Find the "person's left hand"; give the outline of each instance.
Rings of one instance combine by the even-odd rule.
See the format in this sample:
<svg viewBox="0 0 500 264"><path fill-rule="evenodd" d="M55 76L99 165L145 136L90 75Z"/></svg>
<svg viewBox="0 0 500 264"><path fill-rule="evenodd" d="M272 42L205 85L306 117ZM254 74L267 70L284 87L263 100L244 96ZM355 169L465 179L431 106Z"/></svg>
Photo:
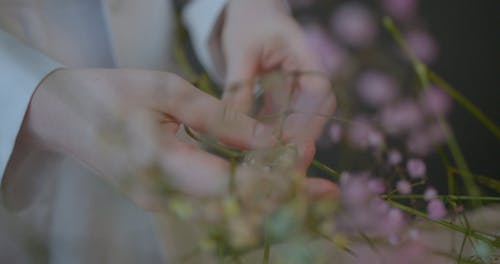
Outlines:
<svg viewBox="0 0 500 264"><path fill-rule="evenodd" d="M285 72L324 72L319 59L308 46L303 30L291 16L283 0L233 0L228 3L222 28L221 45L226 65L226 88L222 99L233 108L246 113L252 109L253 97L253 87L250 83L258 76L272 71L279 70ZM298 145L301 163L300 167L305 170L313 159L315 149L314 141L319 136L328 116L333 113L335 106L335 98L331 90L331 86L327 77L310 75L299 79L291 104L292 112L284 122L284 133L286 141ZM237 89L231 89L234 84L249 83ZM278 96L274 95L272 101L279 97L282 101L285 94Z"/></svg>

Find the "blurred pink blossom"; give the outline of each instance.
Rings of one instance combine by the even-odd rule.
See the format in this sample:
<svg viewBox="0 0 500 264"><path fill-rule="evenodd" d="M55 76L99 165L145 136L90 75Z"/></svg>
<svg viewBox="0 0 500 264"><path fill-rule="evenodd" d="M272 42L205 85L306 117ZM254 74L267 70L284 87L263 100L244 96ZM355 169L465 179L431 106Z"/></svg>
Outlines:
<svg viewBox="0 0 500 264"><path fill-rule="evenodd" d="M429 128L425 128L420 130L414 131L412 132L407 139L406 145L409 152L410 152L417 155L422 156L428 155L433 149L434 144L434 140L433 139L429 133Z"/></svg>
<svg viewBox="0 0 500 264"><path fill-rule="evenodd" d="M401 194L410 194L412 191L412 187L410 183L406 180L399 180L396 185L396 187L397 191Z"/></svg>
<svg viewBox="0 0 500 264"><path fill-rule="evenodd" d="M395 98L397 94L397 83L395 79L384 73L376 70L371 70L362 73L359 77L357 83L357 91L362 101L367 104L371 106L376 107L381 106L389 102Z"/></svg>
<svg viewBox="0 0 500 264"><path fill-rule="evenodd" d="M420 159L409 159L407 163L407 170L411 178L416 179L424 177L426 173L426 166L424 162Z"/></svg>
<svg viewBox="0 0 500 264"><path fill-rule="evenodd" d="M393 149L389 151L387 156L388 162L391 165L397 165L401 163L402 159L402 155L399 150Z"/></svg>
<svg viewBox="0 0 500 264"><path fill-rule="evenodd" d="M398 209L392 208L384 201L378 197L380 193L383 183L375 179L370 178L368 173L360 173L354 174L342 173L340 181L340 204L342 211L338 216L337 223L339 228L345 231L364 232L386 236L387 238L398 235L406 223L402 212Z"/></svg>
<svg viewBox="0 0 500 264"><path fill-rule="evenodd" d="M432 187L429 187L425 190L424 195L424 200L426 201L430 201L434 199L436 199L438 194L436 189Z"/></svg>
<svg viewBox="0 0 500 264"><path fill-rule="evenodd" d="M368 202L373 193L369 190L367 182L368 178L367 175L360 175L354 176L348 173L342 173L340 181L341 189L341 198L345 204L355 206L360 204L364 204Z"/></svg>
<svg viewBox="0 0 500 264"><path fill-rule="evenodd" d="M391 134L397 134L411 130L416 128L420 126L423 121L422 111L418 105L413 101L411 100L404 100L388 106L384 108L381 112L380 120L382 125L386 131Z"/></svg>
<svg viewBox="0 0 500 264"><path fill-rule="evenodd" d="M417 0L382 0L382 6L385 11L391 16L399 20L405 21L413 19L417 13L417 9L418 5Z"/></svg>
<svg viewBox="0 0 500 264"><path fill-rule="evenodd" d="M363 117L359 117L354 119L348 129L348 138L349 142L353 147L358 148L363 150L369 147L374 147L376 148L381 146L384 142L384 138L382 134L373 126L369 120Z"/></svg>
<svg viewBox="0 0 500 264"><path fill-rule="evenodd" d="M389 229L393 229L398 230L403 226L404 222L404 216L400 209L395 208L391 208L387 216L387 222L386 220L387 228Z"/></svg>
<svg viewBox="0 0 500 264"><path fill-rule="evenodd" d="M422 95L420 100L424 111L430 114L438 116L445 115L448 113L451 108L451 101L449 97L446 92L441 89L436 87L431 87L433 88L426 89Z"/></svg>
<svg viewBox="0 0 500 264"><path fill-rule="evenodd" d="M341 125L337 123L333 123L330 127L328 131L328 133L330 140L334 143L339 143L342 138L342 127Z"/></svg>
<svg viewBox="0 0 500 264"><path fill-rule="evenodd" d="M379 198L375 198L371 201L370 205L370 209L372 209L379 213L387 213L391 208L389 204L385 201Z"/></svg>
<svg viewBox="0 0 500 264"><path fill-rule="evenodd" d="M364 47L372 44L377 34L377 23L371 11L361 4L354 2L349 2L344 4L334 11L330 20L330 26L334 33L344 42L354 47Z"/></svg>
<svg viewBox="0 0 500 264"><path fill-rule="evenodd" d="M387 190L383 181L379 179L372 179L368 181L368 188L372 193L377 194L381 194L385 192Z"/></svg>
<svg viewBox="0 0 500 264"><path fill-rule="evenodd" d="M329 73L334 75L337 74L347 59L348 55L345 49L332 40L332 39L322 27L318 25L311 25L305 26L305 30L306 38L311 49L315 52L325 68Z"/></svg>
<svg viewBox="0 0 500 264"><path fill-rule="evenodd" d="M420 29L414 30L407 33L405 37L406 42L407 42L411 49L418 58L427 63L433 62L436 58L438 54L438 48L437 44L432 36L426 31Z"/></svg>
<svg viewBox="0 0 500 264"><path fill-rule="evenodd" d="M443 218L446 214L447 213L446 208L444 204L441 200L437 199L434 199L430 201L427 206L427 210L428 216L432 219L437 220Z"/></svg>

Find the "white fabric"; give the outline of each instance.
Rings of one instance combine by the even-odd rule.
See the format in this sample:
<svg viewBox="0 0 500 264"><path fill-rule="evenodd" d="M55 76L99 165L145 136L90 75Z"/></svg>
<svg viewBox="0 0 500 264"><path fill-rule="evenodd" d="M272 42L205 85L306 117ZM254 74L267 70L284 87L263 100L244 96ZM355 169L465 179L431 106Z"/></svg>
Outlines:
<svg viewBox="0 0 500 264"><path fill-rule="evenodd" d="M154 228L154 216L143 211L71 159L48 153L22 142L15 142L32 94L37 85L45 75L62 64L67 67L129 67L170 71L176 71L172 64L171 47L174 34L174 15L171 1L159 0L0 0L0 99L0 178L5 173L10 175L5 179L17 179L2 186L6 199L12 202L15 207L31 206L23 212L0 219L0 237L12 237L8 244L0 244L0 263L15 263L16 257L21 257L17 242L28 239L35 241L41 245L42 259L31 259L32 263L154 263L164 263L167 255L174 255L170 247L177 243L157 239ZM204 0L193 0L186 7L183 17L189 24L196 51L206 65L212 65L209 46L212 29L206 25L214 25L222 7L225 1L214 1L214 10L207 12L206 7L212 5ZM39 192L37 199L32 201L30 194ZM6 224L1 219L16 219ZM0 215L7 214L0 205Z"/></svg>
<svg viewBox="0 0 500 264"><path fill-rule="evenodd" d="M219 33L216 30L219 23L217 19L224 9L227 0L199 0L194 4L188 6L183 13L183 20L189 31L194 44L194 48L201 63L208 72L216 81L221 82L224 68L223 70L222 54L220 54L219 44L217 41L218 38L212 38L213 34ZM205 14L205 16L199 16L199 14Z"/></svg>
<svg viewBox="0 0 500 264"><path fill-rule="evenodd" d="M28 105L33 92L37 85L43 77L56 68L61 66L42 54L22 44L6 33L0 30L0 105L1 109L0 114L0 123L2 128L0 131L0 182L1 180L9 158L11 154Z"/></svg>

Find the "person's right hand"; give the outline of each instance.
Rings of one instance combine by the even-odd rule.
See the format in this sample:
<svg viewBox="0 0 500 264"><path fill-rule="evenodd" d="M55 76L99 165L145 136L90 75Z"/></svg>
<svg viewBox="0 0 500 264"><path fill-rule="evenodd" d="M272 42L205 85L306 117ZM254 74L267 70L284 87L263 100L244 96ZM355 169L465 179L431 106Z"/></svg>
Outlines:
<svg viewBox="0 0 500 264"><path fill-rule="evenodd" d="M28 140L49 149L71 156L90 167L99 175L124 190L137 204L147 209L157 209L158 205L152 186L140 185L146 176L158 176L171 187L190 195L201 196L210 196L223 194L227 190L230 169L227 161L204 151L176 137L179 125L183 124L201 133L209 135L228 145L242 149L248 149L271 146L274 141L271 130L242 113L229 109L218 100L200 91L190 84L174 74L152 71L120 69L59 69L47 76L38 87L32 99L23 128ZM167 116L170 122L160 122Z"/></svg>

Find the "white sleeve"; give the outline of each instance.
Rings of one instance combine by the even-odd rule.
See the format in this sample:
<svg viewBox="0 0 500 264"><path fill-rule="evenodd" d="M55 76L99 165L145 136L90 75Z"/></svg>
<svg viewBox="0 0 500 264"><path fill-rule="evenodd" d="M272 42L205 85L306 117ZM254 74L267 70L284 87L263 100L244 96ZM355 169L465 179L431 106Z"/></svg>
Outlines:
<svg viewBox="0 0 500 264"><path fill-rule="evenodd" d="M183 10L182 15L183 21L187 28L190 34L196 54L202 65L207 71L213 79L219 82L223 82L224 68L223 57L219 48L220 44L218 43L219 39L215 36L216 30L220 25L221 21L221 16L228 0L191 0Z"/></svg>
<svg viewBox="0 0 500 264"><path fill-rule="evenodd" d="M39 83L47 74L56 69L61 67L60 63L55 62L39 52L25 45L4 31L0 30L0 184L3 177L8 162L12 153L18 133L22 124L25 114L33 93Z"/></svg>

